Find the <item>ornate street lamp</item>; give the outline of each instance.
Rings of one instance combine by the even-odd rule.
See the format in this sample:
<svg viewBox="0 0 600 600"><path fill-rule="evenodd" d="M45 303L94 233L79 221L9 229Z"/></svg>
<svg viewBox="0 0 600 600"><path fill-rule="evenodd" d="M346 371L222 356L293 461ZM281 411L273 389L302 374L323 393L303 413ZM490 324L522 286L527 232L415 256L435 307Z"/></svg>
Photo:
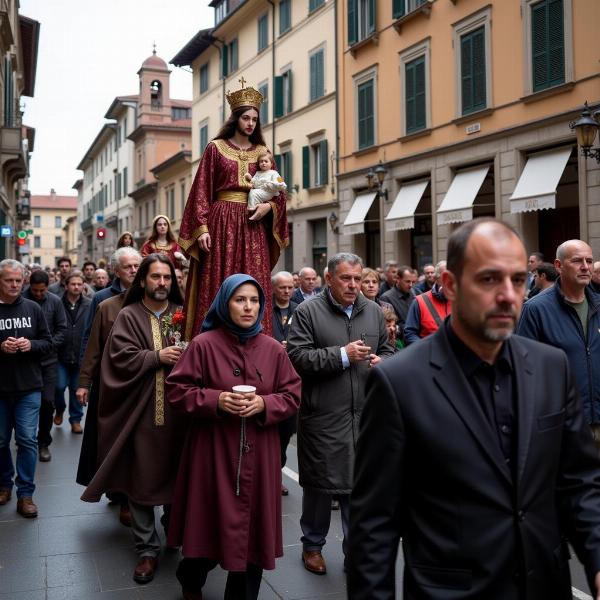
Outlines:
<svg viewBox="0 0 600 600"><path fill-rule="evenodd" d="M337 226L338 221L338 217L334 211L332 211L328 219L331 230L333 233L337 234L339 233L339 229Z"/></svg>
<svg viewBox="0 0 600 600"><path fill-rule="evenodd" d="M580 118L569 124L570 129L576 132L578 145L580 146L583 156L587 158L595 158L598 163L600 163L600 147L592 148L597 134L600 127L600 111L594 111L593 116L586 100L584 105L584 109L581 114Z"/></svg>

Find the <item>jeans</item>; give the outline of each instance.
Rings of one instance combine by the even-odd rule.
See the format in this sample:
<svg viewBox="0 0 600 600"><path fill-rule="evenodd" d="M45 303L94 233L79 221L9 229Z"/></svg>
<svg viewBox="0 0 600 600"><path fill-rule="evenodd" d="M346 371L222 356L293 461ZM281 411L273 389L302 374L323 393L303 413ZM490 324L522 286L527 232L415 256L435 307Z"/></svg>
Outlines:
<svg viewBox="0 0 600 600"><path fill-rule="evenodd" d="M56 361L50 364L42 366L42 371L43 389L41 395L41 402L38 433L38 447L49 447L52 441L51 431L53 423L54 405L57 365Z"/></svg>
<svg viewBox="0 0 600 600"><path fill-rule="evenodd" d="M65 390L68 385L69 391L69 421L71 424L80 422L83 416L83 408L75 396L78 385L79 373L79 364L69 364L58 362L57 369L57 379L55 391L55 408L57 413L64 413L66 406L64 396Z"/></svg>
<svg viewBox="0 0 600 600"><path fill-rule="evenodd" d="M37 431L41 401L41 392L37 391L19 396L3 396L0 400L0 487L11 490L13 486L13 479L15 471L10 450L10 442L14 428L17 448L16 463L16 470L17 476L15 482L17 489L17 498L31 497L35 489L34 479L37 462Z"/></svg>

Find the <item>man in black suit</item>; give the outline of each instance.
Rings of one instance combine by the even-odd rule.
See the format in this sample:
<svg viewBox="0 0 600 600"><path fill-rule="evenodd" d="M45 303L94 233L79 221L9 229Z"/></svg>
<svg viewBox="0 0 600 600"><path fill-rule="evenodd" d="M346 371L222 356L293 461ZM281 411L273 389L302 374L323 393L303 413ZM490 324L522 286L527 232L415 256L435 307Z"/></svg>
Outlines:
<svg viewBox="0 0 600 600"><path fill-rule="evenodd" d="M317 285L317 274L315 270L310 267L303 267L299 273L299 280L300 284L298 288L296 288L291 298L292 301L297 304L301 304L303 301L312 299L316 297L320 291L320 289Z"/></svg>
<svg viewBox="0 0 600 600"><path fill-rule="evenodd" d="M394 574L398 544L401 537L405 562L403 600L566 600L571 598L568 539L583 563L594 598L600 598L600 466L571 376L567 356L560 350L512 334L523 303L527 277L525 249L517 234L507 225L493 219L479 219L463 225L452 234L448 242L447 269L442 278L444 292L453 304L453 314L436 333L377 366L370 374L356 457L349 537L348 592L349 600L380 600L394 598Z"/></svg>

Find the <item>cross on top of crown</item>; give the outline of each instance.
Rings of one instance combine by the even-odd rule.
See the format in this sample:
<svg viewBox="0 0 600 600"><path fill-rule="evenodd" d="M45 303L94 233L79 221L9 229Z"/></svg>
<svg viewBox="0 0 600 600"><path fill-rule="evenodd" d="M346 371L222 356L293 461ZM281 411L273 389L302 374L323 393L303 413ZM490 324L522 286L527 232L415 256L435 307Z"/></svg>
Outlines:
<svg viewBox="0 0 600 600"><path fill-rule="evenodd" d="M241 85L241 88L244 89L245 87L246 81L244 77L243 76L238 80Z"/></svg>

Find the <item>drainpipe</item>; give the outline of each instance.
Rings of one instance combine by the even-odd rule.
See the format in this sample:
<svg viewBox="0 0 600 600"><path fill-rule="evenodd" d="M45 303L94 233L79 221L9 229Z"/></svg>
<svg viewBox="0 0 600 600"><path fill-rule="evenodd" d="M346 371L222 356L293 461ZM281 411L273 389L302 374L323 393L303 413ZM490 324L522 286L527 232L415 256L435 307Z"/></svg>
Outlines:
<svg viewBox="0 0 600 600"><path fill-rule="evenodd" d="M271 83L273 99L272 108L274 115L274 92L275 64L275 5L273 0L267 0L272 7L272 74ZM276 154L275 147L275 137L276 125L275 118L273 115L272 126L272 138L271 151ZM282 167L278 164L278 168Z"/></svg>
<svg viewBox="0 0 600 600"><path fill-rule="evenodd" d="M219 68L222 69L222 58L223 50L222 50L225 46L225 41L211 35L212 39L222 44L219 46L212 41L209 43L218 49L219 55ZM226 76L222 76L222 115L225 116L226 86Z"/></svg>
<svg viewBox="0 0 600 600"><path fill-rule="evenodd" d="M335 104L336 102L335 129L336 138L335 141L335 177L332 173L335 183L336 199L338 207L338 212L340 212L339 189L339 181L338 177L339 171L339 151L340 139L339 128L340 100L339 69L338 46L338 1L334 0L334 46L335 64L334 69L335 75L336 95ZM336 247L336 253L339 249L339 235L335 237Z"/></svg>

